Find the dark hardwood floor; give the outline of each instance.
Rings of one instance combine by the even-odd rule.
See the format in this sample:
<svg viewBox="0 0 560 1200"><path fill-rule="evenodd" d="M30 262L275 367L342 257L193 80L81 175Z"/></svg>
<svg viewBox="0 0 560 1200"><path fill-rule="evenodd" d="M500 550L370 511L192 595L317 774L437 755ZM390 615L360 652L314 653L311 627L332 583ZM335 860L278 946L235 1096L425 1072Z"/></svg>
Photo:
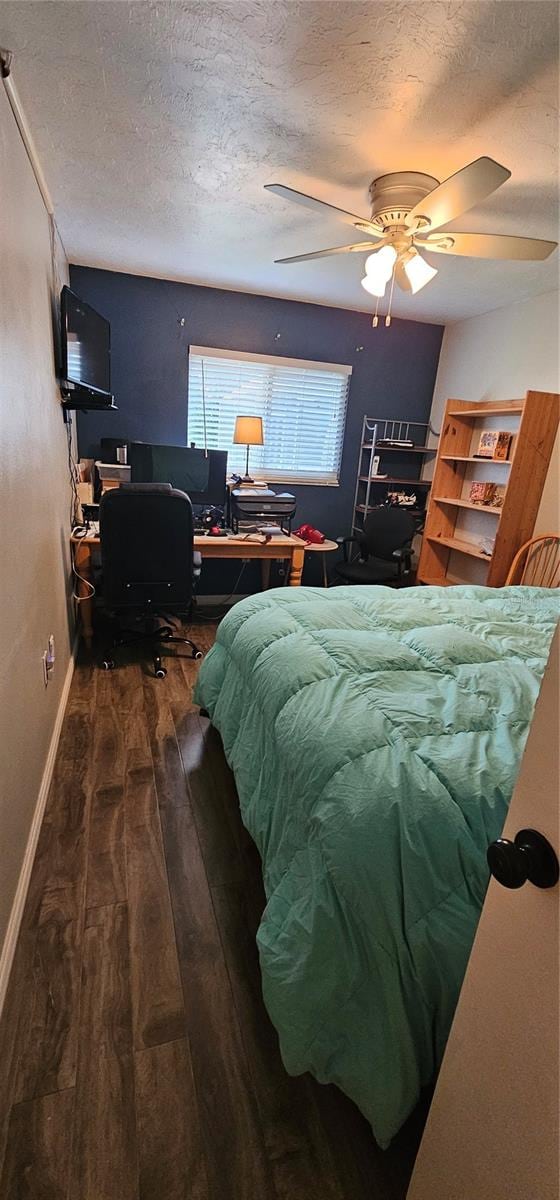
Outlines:
<svg viewBox="0 0 560 1200"><path fill-rule="evenodd" d="M379 1151L364 1118L336 1088L317 1085L310 1077L289 1078L282 1067L276 1036L262 1003L255 935L264 902L258 855L240 820L234 782L215 731L191 703L196 664L186 659L167 658L168 678L156 681L140 661L129 658L113 673L102 673L83 653L74 676L0 1030L0 1195L3 1200L375 1200L404 1199L425 1115L420 1105L388 1151ZM206 650L213 642L214 626L197 624L191 635Z"/></svg>

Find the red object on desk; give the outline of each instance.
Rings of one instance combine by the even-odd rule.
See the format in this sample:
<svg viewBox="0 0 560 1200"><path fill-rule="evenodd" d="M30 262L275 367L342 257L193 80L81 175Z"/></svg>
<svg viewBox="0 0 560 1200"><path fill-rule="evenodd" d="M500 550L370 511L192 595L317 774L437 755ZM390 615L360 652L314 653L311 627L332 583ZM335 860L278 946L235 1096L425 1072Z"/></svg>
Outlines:
<svg viewBox="0 0 560 1200"><path fill-rule="evenodd" d="M294 536L298 537L308 544L322 544L325 540L325 535L314 527L309 524L304 524L294 531Z"/></svg>

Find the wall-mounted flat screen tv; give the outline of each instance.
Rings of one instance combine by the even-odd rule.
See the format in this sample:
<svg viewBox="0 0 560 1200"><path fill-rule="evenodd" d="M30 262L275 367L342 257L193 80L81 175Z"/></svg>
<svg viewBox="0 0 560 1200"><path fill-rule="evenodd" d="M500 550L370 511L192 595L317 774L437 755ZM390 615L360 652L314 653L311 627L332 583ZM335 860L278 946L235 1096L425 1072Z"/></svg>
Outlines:
<svg viewBox="0 0 560 1200"><path fill-rule="evenodd" d="M107 408L114 407L111 389L111 343L109 322L78 296L66 285L61 292L61 387L65 405L74 408Z"/></svg>

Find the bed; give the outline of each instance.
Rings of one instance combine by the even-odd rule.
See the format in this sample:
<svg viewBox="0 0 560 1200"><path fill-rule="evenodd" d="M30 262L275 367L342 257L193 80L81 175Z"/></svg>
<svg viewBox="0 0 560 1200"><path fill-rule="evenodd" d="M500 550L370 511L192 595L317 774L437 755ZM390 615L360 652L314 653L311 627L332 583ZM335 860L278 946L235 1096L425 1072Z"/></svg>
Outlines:
<svg viewBox="0 0 560 1200"><path fill-rule="evenodd" d="M422 1086L434 1078L443 1052L488 881L485 851L502 829L559 610L558 593L535 588L429 587L401 589L366 587L278 589L239 602L219 626L215 644L201 667L195 697L218 729L236 780L243 820L260 851L267 902L258 934L264 1000L279 1037L284 1064L291 1075L310 1071L320 1082L333 1082L354 1100L371 1124L379 1145L386 1147L416 1103Z"/></svg>

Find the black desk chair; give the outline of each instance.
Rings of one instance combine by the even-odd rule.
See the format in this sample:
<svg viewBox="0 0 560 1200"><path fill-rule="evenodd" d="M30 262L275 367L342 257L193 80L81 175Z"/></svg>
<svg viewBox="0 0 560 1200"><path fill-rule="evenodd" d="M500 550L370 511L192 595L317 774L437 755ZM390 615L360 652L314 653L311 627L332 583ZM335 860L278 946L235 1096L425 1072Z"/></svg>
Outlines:
<svg viewBox="0 0 560 1200"><path fill-rule="evenodd" d="M412 551L411 544L418 527L418 521L408 510L397 507L381 506L372 510L365 521L363 530L351 537L337 540L344 550L344 561L335 565L335 573L342 582L354 584L395 584L399 586L410 572ZM349 548L353 543L357 549L357 555L350 557Z"/></svg>
<svg viewBox="0 0 560 1200"><path fill-rule="evenodd" d="M104 605L108 612L120 622L124 618L141 628L117 634L110 650L101 664L105 670L116 666L110 652L117 647L145 641L151 647L155 674L159 678L166 676L160 653L163 646L170 643L189 645L194 659L202 659L202 653L190 639L173 635L174 624L169 614L190 615L193 596L193 516L189 496L167 484L128 484L106 492L102 497L100 507L100 531Z"/></svg>

